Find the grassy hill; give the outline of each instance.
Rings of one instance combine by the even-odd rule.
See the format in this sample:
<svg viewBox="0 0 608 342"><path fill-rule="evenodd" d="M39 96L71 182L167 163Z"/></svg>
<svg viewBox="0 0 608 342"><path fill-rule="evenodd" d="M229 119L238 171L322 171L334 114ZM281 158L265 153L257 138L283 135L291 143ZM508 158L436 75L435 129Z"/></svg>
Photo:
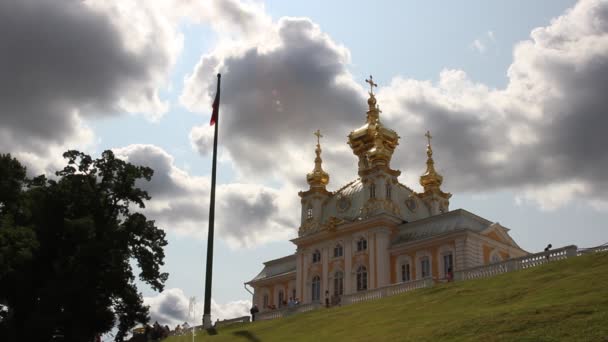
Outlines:
<svg viewBox="0 0 608 342"><path fill-rule="evenodd" d="M196 337L199 342L245 341L477 341L608 341L608 253L598 253L556 262L530 269L506 274L486 279L445 284L379 300L350 306L324 309L280 319L220 328L215 336L203 334ZM169 338L167 342L191 342L191 336Z"/></svg>

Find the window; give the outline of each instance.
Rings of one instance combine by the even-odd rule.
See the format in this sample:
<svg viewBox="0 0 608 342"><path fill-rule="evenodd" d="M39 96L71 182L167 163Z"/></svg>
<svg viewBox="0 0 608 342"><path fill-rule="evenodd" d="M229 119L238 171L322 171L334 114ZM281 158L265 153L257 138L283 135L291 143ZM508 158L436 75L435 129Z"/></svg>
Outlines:
<svg viewBox="0 0 608 342"><path fill-rule="evenodd" d="M367 249L367 242L365 238L361 237L357 242L357 251L363 251Z"/></svg>
<svg viewBox="0 0 608 342"><path fill-rule="evenodd" d="M376 197L375 194L375 184L373 183L371 183L370 188L370 198L374 198Z"/></svg>
<svg viewBox="0 0 608 342"><path fill-rule="evenodd" d="M445 276L447 276L451 271L453 274L453 256L450 252L449 254L444 254L443 257L443 271Z"/></svg>
<svg viewBox="0 0 608 342"><path fill-rule="evenodd" d="M342 295L343 293L343 273L340 271L339 271L335 273L334 278L334 295Z"/></svg>
<svg viewBox="0 0 608 342"><path fill-rule="evenodd" d="M265 294L263 297L263 307L266 308L268 307L269 302L269 298L268 294Z"/></svg>
<svg viewBox="0 0 608 342"><path fill-rule="evenodd" d="M315 276L312 281L312 301L314 302L318 302L320 299L320 278L319 276Z"/></svg>
<svg viewBox="0 0 608 342"><path fill-rule="evenodd" d="M294 287L292 290L292 299L295 300L296 298L296 290Z"/></svg>
<svg viewBox="0 0 608 342"><path fill-rule="evenodd" d="M502 261L502 260L499 254L497 253L493 253L491 257L490 263L498 263Z"/></svg>
<svg viewBox="0 0 608 342"><path fill-rule="evenodd" d="M317 263L321 261L321 255L319 250L315 250L312 256L312 261L313 263Z"/></svg>
<svg viewBox="0 0 608 342"><path fill-rule="evenodd" d="M334 256L335 258L344 256L343 255L343 249L342 245L338 243L334 248Z"/></svg>
<svg viewBox="0 0 608 342"><path fill-rule="evenodd" d="M313 217L313 210L311 206L308 206L307 210L306 211L306 218L308 219L312 219Z"/></svg>
<svg viewBox="0 0 608 342"><path fill-rule="evenodd" d="M283 306L283 303L285 299L284 300L284 296L285 298L283 290L280 290L278 296L278 306L279 308Z"/></svg>
<svg viewBox="0 0 608 342"><path fill-rule="evenodd" d="M357 291L362 291L367 290L367 272L366 267L362 266L359 266L357 270L357 276L356 274L357 280Z"/></svg>
<svg viewBox="0 0 608 342"><path fill-rule="evenodd" d="M408 263L406 263L401 265L401 281L403 282L410 281L410 264Z"/></svg>
<svg viewBox="0 0 608 342"><path fill-rule="evenodd" d="M386 186L386 197L387 199L391 199L392 195L391 197L392 192L391 185L387 183Z"/></svg>
<svg viewBox="0 0 608 342"><path fill-rule="evenodd" d="M425 256L420 259L421 278L426 278L431 276L430 267L430 260L428 256Z"/></svg>

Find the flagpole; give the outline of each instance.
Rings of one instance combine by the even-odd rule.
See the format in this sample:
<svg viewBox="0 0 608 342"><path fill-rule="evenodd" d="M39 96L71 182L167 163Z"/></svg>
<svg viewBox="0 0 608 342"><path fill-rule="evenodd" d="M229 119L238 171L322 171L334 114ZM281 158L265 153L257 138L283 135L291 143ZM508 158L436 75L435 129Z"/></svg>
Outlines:
<svg viewBox="0 0 608 342"><path fill-rule="evenodd" d="M213 256L214 226L215 202L216 174L217 147L219 120L219 110L220 88L221 74L217 73L217 87L216 98L213 105L213 112L211 122L215 126L214 131L214 138L212 164L211 193L209 213L209 223L207 245L206 272L205 281L204 307L203 318L203 328L208 329L212 328L210 311L211 309L211 296L212 278Z"/></svg>

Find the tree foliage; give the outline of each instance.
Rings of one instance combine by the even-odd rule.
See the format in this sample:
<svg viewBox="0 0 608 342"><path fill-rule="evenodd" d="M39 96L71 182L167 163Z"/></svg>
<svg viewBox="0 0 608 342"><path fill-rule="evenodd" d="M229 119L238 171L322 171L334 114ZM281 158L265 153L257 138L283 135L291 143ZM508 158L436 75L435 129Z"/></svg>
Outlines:
<svg viewBox="0 0 608 342"><path fill-rule="evenodd" d="M25 168L9 155L0 155L0 303L9 308L0 319L0 335L7 338L2 341L48 341L61 336L64 341L92 341L95 335L106 332L117 325L116 341L122 341L127 331L138 322L148 322L149 312L136 288L133 264L137 265L139 279L158 291L162 290L168 274L160 271L164 259L165 233L135 209L144 207L149 195L134 184L140 179L150 180L154 171L148 167L136 166L116 158L111 151L105 151L98 160L76 150L63 153L68 162L64 169L56 173L57 179L48 179L42 176L27 180Z"/></svg>

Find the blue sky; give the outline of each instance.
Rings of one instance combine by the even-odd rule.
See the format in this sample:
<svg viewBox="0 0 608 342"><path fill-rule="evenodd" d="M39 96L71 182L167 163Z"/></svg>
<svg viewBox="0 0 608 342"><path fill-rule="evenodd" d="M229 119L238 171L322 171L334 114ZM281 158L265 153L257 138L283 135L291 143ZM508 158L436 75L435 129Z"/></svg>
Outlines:
<svg viewBox="0 0 608 342"><path fill-rule="evenodd" d="M607 34L605 2L583 1L575 12L567 12L577 1L389 1L363 2L341 1L288 1L242 2L235 0L175 3L169 0L154 5L128 1L148 21L134 22L128 11L106 22L124 45L135 44L134 53L117 54L116 59L128 61L135 71L104 69L112 83L96 82L102 72L87 70L83 76L60 75L61 80L86 78L98 92L84 99L69 87L59 87L48 103L66 103L55 112L34 108L27 120L44 121L44 115L58 119L56 136L21 126L19 120L1 122L0 141L12 154L23 157L31 172L48 172L61 163L55 152L75 146L96 155L108 148L132 162L150 164L157 172L157 181L145 186L154 198L146 213L168 232L165 269L171 275L161 296L142 285L141 289L152 307L153 317L168 323L183 320L189 296L202 300L203 289L210 166L208 122L216 72L223 72L219 171L217 239L215 243L213 294L215 315L224 318L245 311L251 298L242 286L262 269L262 262L292 253L299 216L297 191L303 189L305 176L313 166L313 129L324 130L324 166L331 176L330 190L337 189L356 174L356 162L346 144L346 134L364 120L364 80L371 72L379 86L378 99L389 126L402 136L395 165L405 173L400 180L415 189L423 166L425 129L435 132L435 160L445 179L444 190L452 192L451 209L463 208L512 229L510 234L526 251L540 251L547 243L588 247L608 242L606 191L608 180L600 172L608 157L598 146L606 142L594 128L601 125L596 116L576 118L580 113L608 108L606 100L594 92L574 91L602 82L595 79L608 57L603 42ZM82 5L105 15L120 5L91 0ZM178 308L176 315L163 312L163 302ZM596 36L599 43L579 46L591 38ZM597 27L582 22L596 17ZM597 158L584 156L587 147ZM91 65L105 65L102 58ZM568 20L552 21L562 15Z"/></svg>

